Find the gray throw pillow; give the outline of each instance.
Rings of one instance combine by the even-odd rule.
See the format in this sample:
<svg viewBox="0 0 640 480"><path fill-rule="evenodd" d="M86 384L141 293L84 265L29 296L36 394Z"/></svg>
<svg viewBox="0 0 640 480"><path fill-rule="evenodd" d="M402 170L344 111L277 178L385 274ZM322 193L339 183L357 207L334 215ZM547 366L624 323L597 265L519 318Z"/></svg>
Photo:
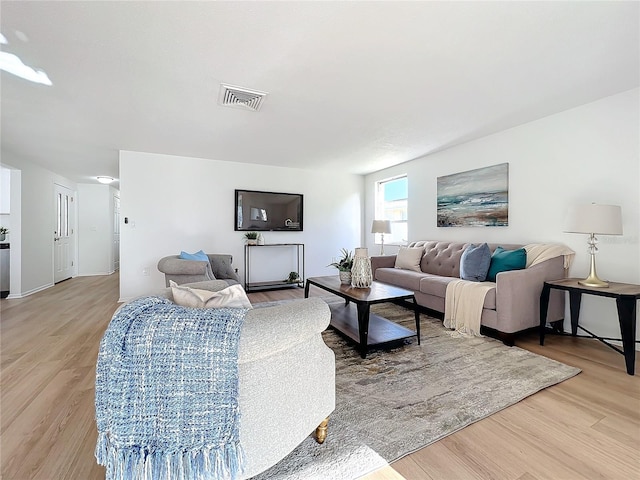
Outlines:
<svg viewBox="0 0 640 480"><path fill-rule="evenodd" d="M460 278L465 280L481 282L486 280L488 271L491 263L491 252L487 243L477 245L471 244L466 248L461 257L460 270Z"/></svg>

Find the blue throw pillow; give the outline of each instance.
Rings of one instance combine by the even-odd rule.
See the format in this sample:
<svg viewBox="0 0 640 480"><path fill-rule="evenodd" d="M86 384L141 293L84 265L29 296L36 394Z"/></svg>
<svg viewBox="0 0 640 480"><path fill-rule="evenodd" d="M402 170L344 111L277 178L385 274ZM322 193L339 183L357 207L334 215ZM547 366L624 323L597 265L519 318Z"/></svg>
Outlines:
<svg viewBox="0 0 640 480"><path fill-rule="evenodd" d="M460 268L460 279L480 282L485 281L491 261L491 251L486 242L478 245L470 244L464 251L461 257Z"/></svg>
<svg viewBox="0 0 640 480"><path fill-rule="evenodd" d="M209 261L209 259L205 253L201 250L197 252L193 254L192 254L182 251L181 252L179 256L179 258L187 260L202 261Z"/></svg>
<svg viewBox="0 0 640 480"><path fill-rule="evenodd" d="M487 280L494 282L496 281L496 275L501 272L506 271L522 269L526 268L526 252L524 248L513 250L506 250L501 247L497 247L491 258L491 262L487 276Z"/></svg>

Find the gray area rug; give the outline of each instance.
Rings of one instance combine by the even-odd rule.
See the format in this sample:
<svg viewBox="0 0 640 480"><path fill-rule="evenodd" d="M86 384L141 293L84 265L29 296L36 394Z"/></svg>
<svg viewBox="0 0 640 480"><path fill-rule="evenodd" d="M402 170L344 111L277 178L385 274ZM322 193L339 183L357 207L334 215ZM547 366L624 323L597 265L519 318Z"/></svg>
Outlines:
<svg viewBox="0 0 640 480"><path fill-rule="evenodd" d="M413 338L397 348L371 351L365 360L361 358L352 344L331 328L323 333L325 341L336 353L336 409L330 418L327 441L319 446L311 436L288 456L269 470L254 478L261 480L285 479L350 480L358 478L522 400L526 397L578 374L580 370L516 347L508 347L499 341L488 337L454 338L448 334L441 321L421 314L421 345ZM372 312L413 329L415 325L412 311L393 304L372 305Z"/></svg>

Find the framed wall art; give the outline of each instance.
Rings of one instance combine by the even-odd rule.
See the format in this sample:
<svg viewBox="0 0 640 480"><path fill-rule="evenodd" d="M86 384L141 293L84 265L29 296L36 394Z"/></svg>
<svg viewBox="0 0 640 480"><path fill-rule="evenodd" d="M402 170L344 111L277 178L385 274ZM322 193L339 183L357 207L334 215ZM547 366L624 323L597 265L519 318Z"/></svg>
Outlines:
<svg viewBox="0 0 640 480"><path fill-rule="evenodd" d="M491 226L508 226L508 163L495 165L444 176L437 178L437 227Z"/></svg>

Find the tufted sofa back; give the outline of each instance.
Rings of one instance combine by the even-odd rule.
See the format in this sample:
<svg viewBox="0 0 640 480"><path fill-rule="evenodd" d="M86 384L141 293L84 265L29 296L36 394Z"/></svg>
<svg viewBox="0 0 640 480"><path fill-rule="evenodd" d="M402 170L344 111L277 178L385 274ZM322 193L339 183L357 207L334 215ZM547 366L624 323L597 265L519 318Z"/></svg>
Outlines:
<svg viewBox="0 0 640 480"><path fill-rule="evenodd" d="M424 251L420 266L423 272L441 276L456 277L460 277L460 259L464 250L469 243L435 241L420 241L413 242L408 246L413 248L422 247Z"/></svg>
<svg viewBox="0 0 640 480"><path fill-rule="evenodd" d="M438 241L416 241L407 245L412 248L423 248L424 251L420 266L422 272L441 276L454 277L460 278L460 262L462 254L469 243ZM488 244L492 253L498 245L506 249L513 249L522 247L522 245L508 244Z"/></svg>

